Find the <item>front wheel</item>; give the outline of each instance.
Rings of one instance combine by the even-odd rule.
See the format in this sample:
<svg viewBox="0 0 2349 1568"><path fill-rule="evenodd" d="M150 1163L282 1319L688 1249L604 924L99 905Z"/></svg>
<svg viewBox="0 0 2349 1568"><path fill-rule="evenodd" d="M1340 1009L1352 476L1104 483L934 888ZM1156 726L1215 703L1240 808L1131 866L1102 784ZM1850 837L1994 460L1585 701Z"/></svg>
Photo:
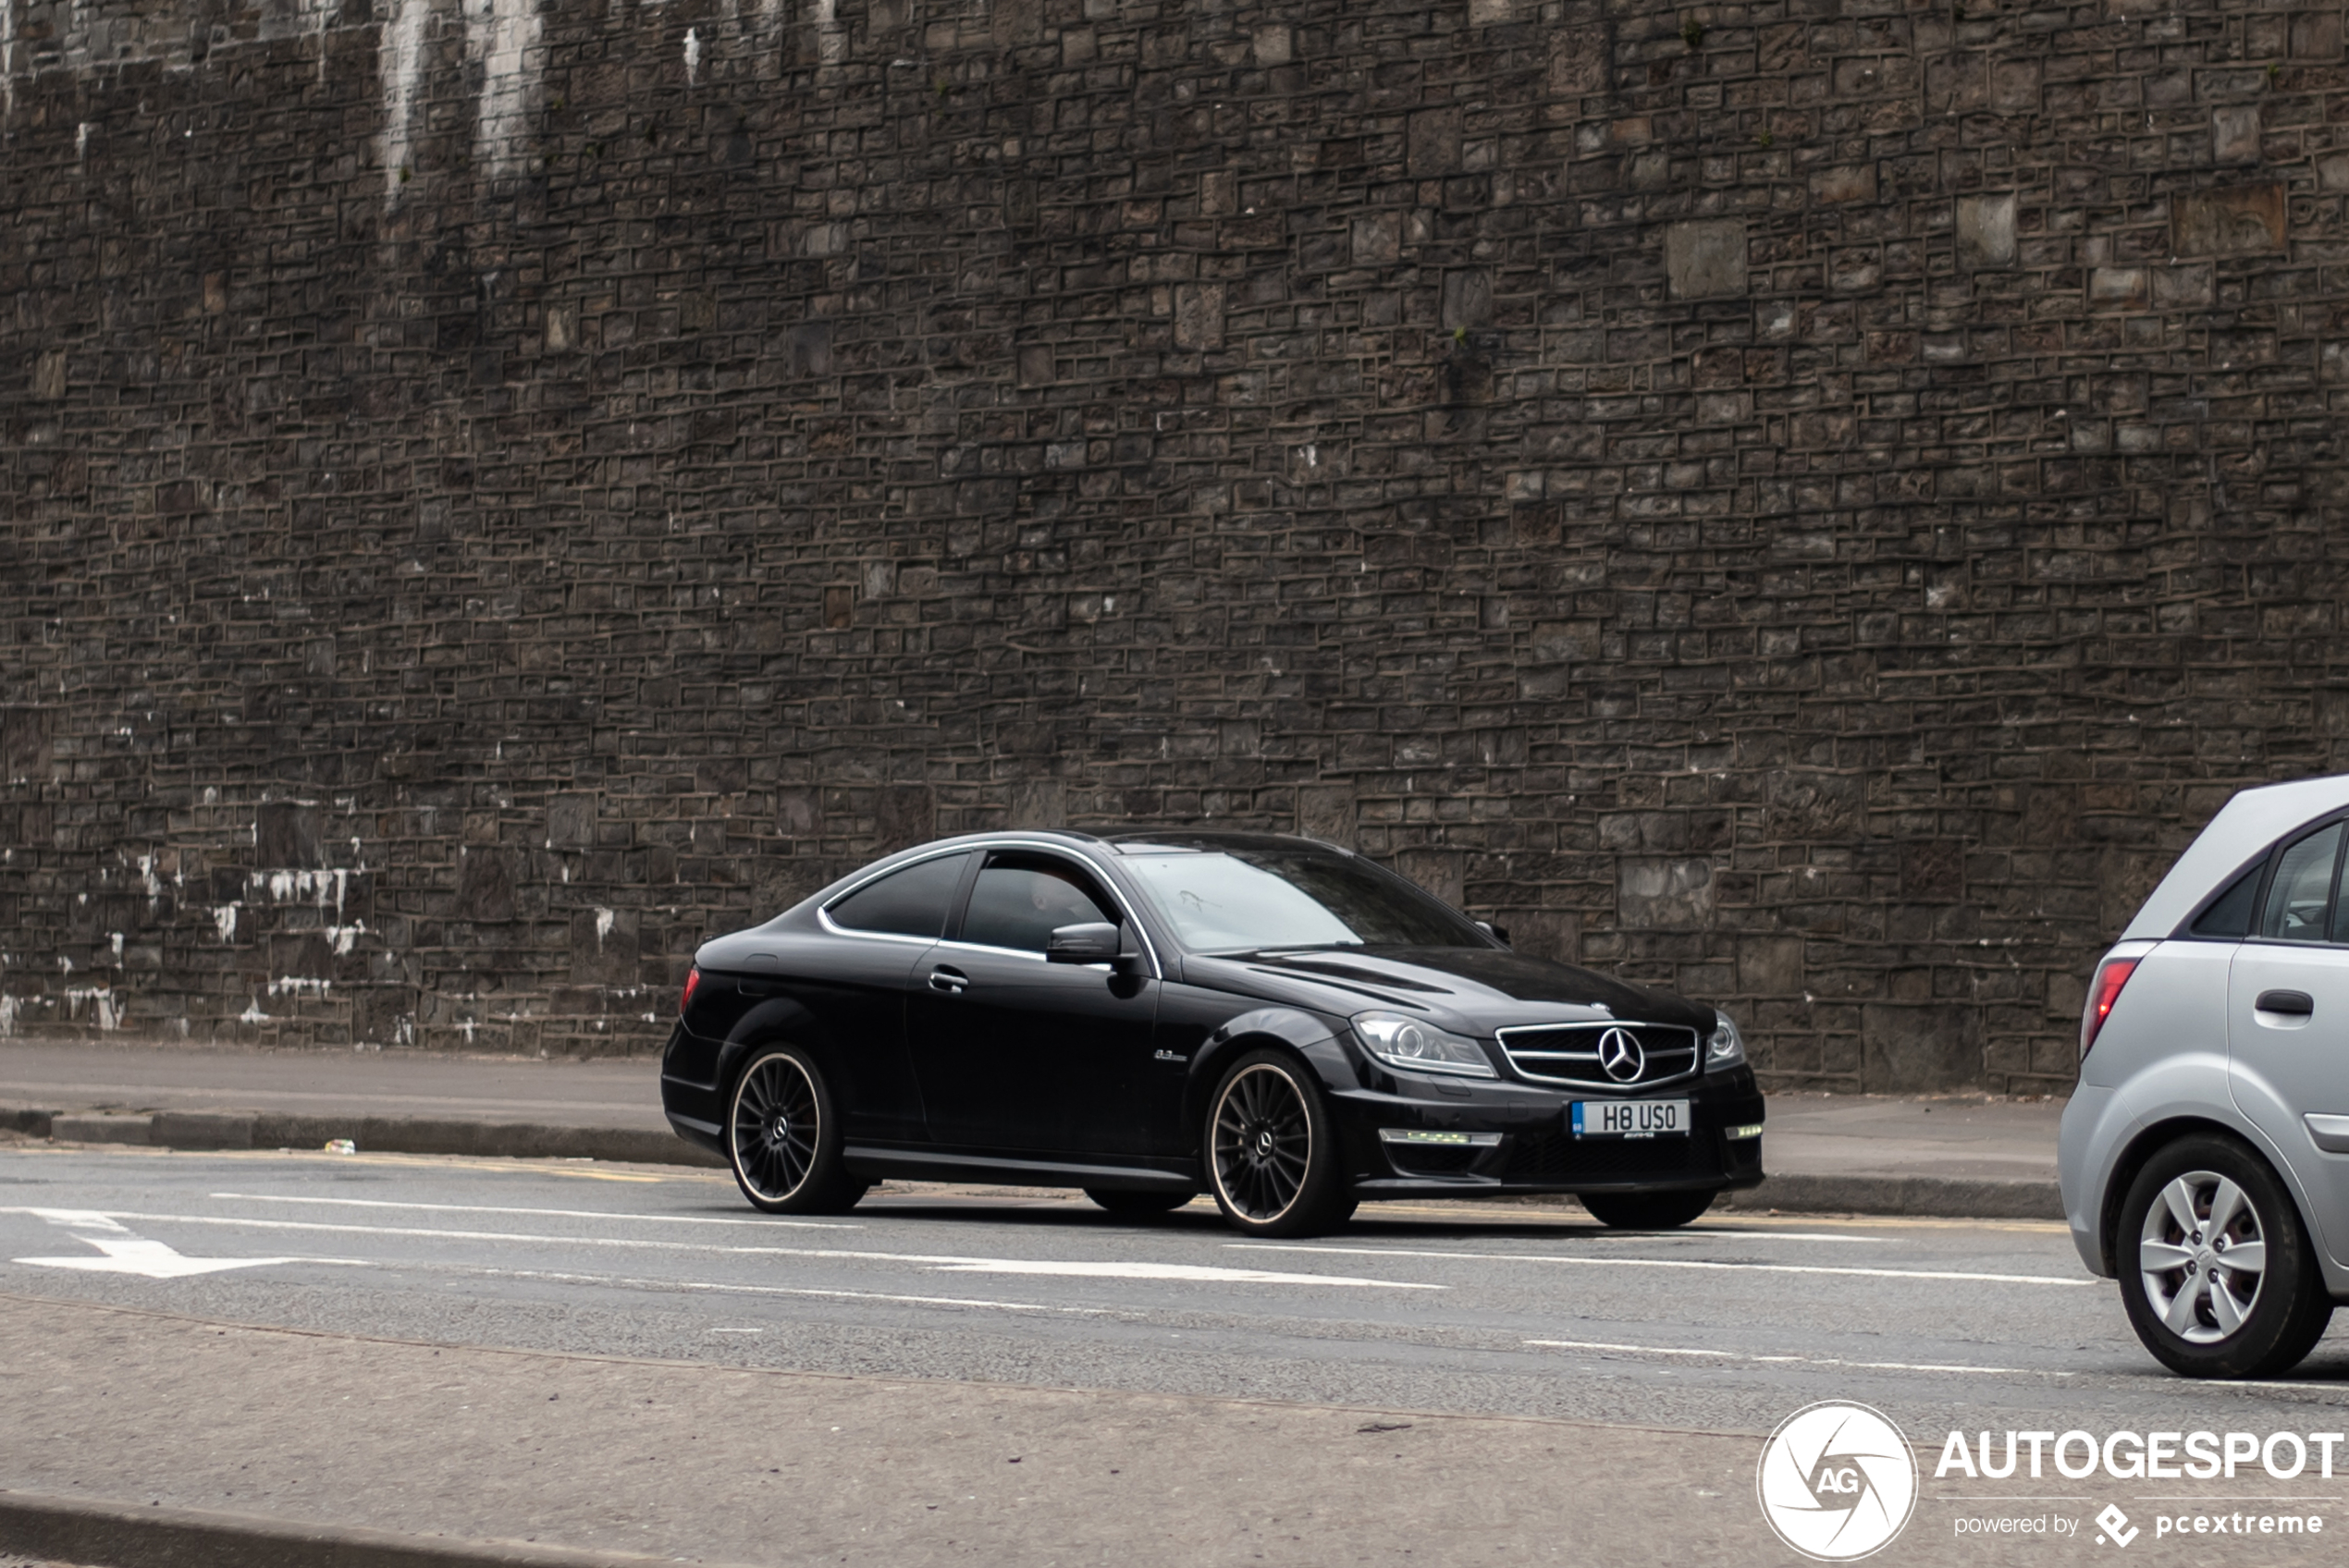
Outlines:
<svg viewBox="0 0 2349 1568"><path fill-rule="evenodd" d="M2139 1172L2121 1203L2116 1260L2124 1304L2136 1334L2158 1360L2182 1375L2204 1378L2279 1376L2301 1361L2323 1334L2333 1310L2313 1249L2287 1192L2266 1162L2237 1140L2212 1133L2180 1138L2157 1153Z"/></svg>
<svg viewBox="0 0 2349 1568"><path fill-rule="evenodd" d="M741 1191L754 1207L768 1213L838 1213L854 1206L870 1184L847 1173L842 1162L842 1133L824 1076L813 1060L795 1047L774 1047L756 1053L737 1080L728 1107L727 1143L730 1163Z"/></svg>
<svg viewBox="0 0 2349 1568"><path fill-rule="evenodd" d="M1289 1237L1318 1234L1342 1224L1356 1206L1343 1177L1335 1132L1321 1092L1307 1069L1285 1053L1266 1048L1245 1055L1226 1072L1212 1097L1205 1132L1205 1162L1213 1195L1228 1223L1251 1236Z"/></svg>
<svg viewBox="0 0 2349 1568"><path fill-rule="evenodd" d="M1632 1230L1669 1230L1688 1225L1708 1210L1717 1194L1711 1190L1582 1195L1580 1200L1593 1216L1610 1228Z"/></svg>

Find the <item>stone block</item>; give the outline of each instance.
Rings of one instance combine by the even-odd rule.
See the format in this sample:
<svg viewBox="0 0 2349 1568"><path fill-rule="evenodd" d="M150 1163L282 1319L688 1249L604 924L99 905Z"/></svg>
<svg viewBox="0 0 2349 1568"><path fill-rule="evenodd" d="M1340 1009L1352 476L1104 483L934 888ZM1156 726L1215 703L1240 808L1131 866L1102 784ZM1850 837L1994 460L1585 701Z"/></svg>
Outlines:
<svg viewBox="0 0 2349 1568"><path fill-rule="evenodd" d="M1458 172L1462 150L1463 122L1461 110L1451 107L1421 111L1408 116L1407 135L1407 172L1413 178L1433 178Z"/></svg>
<svg viewBox="0 0 2349 1568"><path fill-rule="evenodd" d="M2173 194L2171 199L2173 253L2183 256L2253 254L2281 248L2286 237L2285 187L2278 181Z"/></svg>
<svg viewBox="0 0 2349 1568"><path fill-rule="evenodd" d="M1700 858L1624 857L1617 865L1617 916L1620 927L1627 932L1696 929L1711 925L1717 898L1717 884L1710 860Z"/></svg>
<svg viewBox="0 0 2349 1568"><path fill-rule="evenodd" d="M1869 1003L1862 1007L1863 1087L1871 1094L1911 1095L1942 1093L1981 1083L1983 1064L1979 1010L1952 1003L1937 1001L1913 1004Z"/></svg>
<svg viewBox="0 0 2349 1568"><path fill-rule="evenodd" d="M1873 164L1860 164L1822 170L1811 176L1809 184L1813 200L1825 203L1835 203L1875 201L1877 193L1876 169Z"/></svg>
<svg viewBox="0 0 2349 1568"><path fill-rule="evenodd" d="M1225 323L1225 286L1219 284L1182 285L1175 289L1174 341L1179 348L1209 350L1224 345Z"/></svg>
<svg viewBox="0 0 2349 1568"><path fill-rule="evenodd" d="M1441 293L1440 324L1446 329L1475 329L1490 323L1493 304L1491 274L1481 268L1449 270L1445 276Z"/></svg>
<svg viewBox="0 0 2349 1568"><path fill-rule="evenodd" d="M1955 205L1955 229L1960 264L1976 270L2010 267L2014 263L2017 252L2016 230L2017 195L2007 193L1959 198Z"/></svg>
<svg viewBox="0 0 2349 1568"><path fill-rule="evenodd" d="M1271 67L1289 65L1294 57L1294 35L1291 28L1284 24L1271 24L1256 27L1251 35L1251 49L1255 63L1261 67Z"/></svg>
<svg viewBox="0 0 2349 1568"><path fill-rule="evenodd" d="M623 987L636 984L639 978L640 916L634 909L597 907L573 913L570 922L570 979L573 985Z"/></svg>
<svg viewBox="0 0 2349 1568"><path fill-rule="evenodd" d="M1666 267L1670 293L1675 299L1694 299L1742 293L1747 286L1747 239L1744 223L1738 219L1687 220L1666 226L1664 238Z"/></svg>
<svg viewBox="0 0 2349 1568"><path fill-rule="evenodd" d="M290 802L264 802L256 808L253 842L255 865L261 869L310 869L322 867L327 864L323 847L323 817L319 807Z"/></svg>
<svg viewBox="0 0 2349 1568"><path fill-rule="evenodd" d="M548 804L545 846L553 849L584 849L595 844L597 815L597 797L588 792L568 792L553 796Z"/></svg>
<svg viewBox="0 0 2349 1568"><path fill-rule="evenodd" d="M1805 988L1804 940L1800 935L1740 938L1736 946L1737 990L1741 995L1758 998L1797 996Z"/></svg>
<svg viewBox="0 0 2349 1568"><path fill-rule="evenodd" d="M49 711L42 707L22 706L0 708L0 785L44 781L50 768L52 719Z"/></svg>
<svg viewBox="0 0 2349 1568"><path fill-rule="evenodd" d="M2256 104L2216 107L2212 111L2212 119L2215 158L2221 163L2256 162L2261 155L2261 107Z"/></svg>
<svg viewBox="0 0 2349 1568"><path fill-rule="evenodd" d="M2147 268L2096 267L2089 272L2088 292L2091 304L2098 308L2142 309L2149 302L2150 285Z"/></svg>
<svg viewBox="0 0 2349 1568"><path fill-rule="evenodd" d="M1612 45L1607 29L1603 26L1588 25L1560 28L1550 35L1547 85L1552 95L1561 97L1580 96L1606 92L1610 86Z"/></svg>
<svg viewBox="0 0 2349 1568"><path fill-rule="evenodd" d="M1359 266L1391 264L1399 259L1401 249L1402 215L1398 211L1359 214L1351 221L1352 261Z"/></svg>

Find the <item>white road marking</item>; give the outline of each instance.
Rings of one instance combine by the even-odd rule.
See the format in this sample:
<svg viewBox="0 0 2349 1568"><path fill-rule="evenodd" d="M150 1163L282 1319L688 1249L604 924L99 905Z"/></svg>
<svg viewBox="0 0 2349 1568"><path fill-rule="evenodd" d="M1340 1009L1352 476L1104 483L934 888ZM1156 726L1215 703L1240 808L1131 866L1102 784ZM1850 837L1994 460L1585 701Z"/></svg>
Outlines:
<svg viewBox="0 0 2349 1568"><path fill-rule="evenodd" d="M1448 1288L1441 1285L1330 1274L1296 1273L1173 1263L1062 1261L942 1255L916 1255L859 1250L727 1245L647 1239L548 1235L229 1217L108 1211L102 1218L150 1223L171 1223L256 1229L576 1247L596 1246L742 1256L778 1256L903 1263L950 1272L1003 1273L1085 1278L1106 1278L1437 1291ZM31 1211L0 1207L0 1213Z"/></svg>
<svg viewBox="0 0 2349 1568"><path fill-rule="evenodd" d="M970 1298L949 1298L910 1294L702 1281L679 1281L656 1279L587 1275L555 1271L508 1270L454 1266L431 1266L457 1271L508 1278L549 1280L557 1282L602 1284L649 1290L759 1295L799 1296L1088 1316L1108 1315L1109 1309ZM709 1332L763 1332L759 1329L713 1329Z"/></svg>
<svg viewBox="0 0 2349 1568"><path fill-rule="evenodd" d="M78 1239L97 1249L102 1256L41 1256L18 1257L10 1260L19 1265L94 1272L129 1274L159 1280L184 1278L237 1269L300 1262L348 1264L356 1260L285 1257L235 1258L186 1257L166 1243L136 1236L111 1217L95 1211L31 1208L18 1210L74 1232Z"/></svg>
<svg viewBox="0 0 2349 1568"><path fill-rule="evenodd" d="M1195 1265L1138 1261L1101 1261L1093 1262L969 1258L922 1260L937 1264L942 1271L1195 1281L1332 1285L1412 1290L1444 1290L1440 1285L1330 1275L1288 1273Z"/></svg>
<svg viewBox="0 0 2349 1568"><path fill-rule="evenodd" d="M1787 1363L1860 1369L1897 1370L1947 1373L2069 1377L2076 1374L2069 1371L1980 1366L1874 1362L1789 1354L1759 1354L1708 1349L1666 1347L1624 1343L1552 1340L1529 1340L1521 1341L1529 1346L1716 1359L1751 1363L1781 1364Z"/></svg>
<svg viewBox="0 0 2349 1568"><path fill-rule="evenodd" d="M219 1192L207 1194L213 1199L296 1205L348 1207L377 1209L493 1214L594 1219L638 1220L676 1224L835 1230L863 1229L862 1225L838 1222L790 1220L778 1218L715 1217L573 1210L569 1209L405 1202Z"/></svg>
<svg viewBox="0 0 2349 1568"><path fill-rule="evenodd" d="M1726 1262L1710 1260L1568 1256L1564 1256L1344 1247L1293 1243L1224 1243L1236 1250L1264 1250L1319 1254L1497 1262L1537 1263L1595 1267L1643 1268L1841 1276L1902 1280L1995 1282L2078 1288L2100 1285L2102 1280L2040 1276L1944 1270L1886 1269L1841 1267Z"/></svg>

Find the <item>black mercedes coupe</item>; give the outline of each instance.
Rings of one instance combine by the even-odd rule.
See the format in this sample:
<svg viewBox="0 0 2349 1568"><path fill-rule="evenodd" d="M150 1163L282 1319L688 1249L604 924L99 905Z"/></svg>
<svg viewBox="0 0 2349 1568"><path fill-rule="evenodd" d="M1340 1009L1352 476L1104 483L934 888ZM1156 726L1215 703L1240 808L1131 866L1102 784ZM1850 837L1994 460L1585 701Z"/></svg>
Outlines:
<svg viewBox="0 0 2349 1568"><path fill-rule="evenodd" d="M1207 1189L1234 1228L1257 1236L1303 1236L1342 1225L1361 1200L1572 1193L1606 1225L1662 1229L1695 1219L1722 1190L1758 1184L1764 1104L1731 1019L1678 996L1510 950L1504 937L1364 857L1310 839L1172 829L1106 836L1042 830L978 834L934 842L879 860L759 926L708 941L698 950L661 1070L666 1114L680 1134L727 1158L747 1200L765 1212L838 1212L883 1177L1079 1187L1112 1214L1163 1214Z"/></svg>

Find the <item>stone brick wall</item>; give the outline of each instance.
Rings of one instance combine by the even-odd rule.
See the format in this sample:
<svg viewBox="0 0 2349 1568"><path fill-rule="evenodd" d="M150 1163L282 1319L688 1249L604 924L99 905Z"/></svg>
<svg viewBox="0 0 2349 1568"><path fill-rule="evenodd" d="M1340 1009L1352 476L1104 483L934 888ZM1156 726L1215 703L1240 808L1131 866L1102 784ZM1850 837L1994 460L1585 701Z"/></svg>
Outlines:
<svg viewBox="0 0 2349 1568"><path fill-rule="evenodd" d="M997 825L1199 822L1294 828L1356 843L1546 951L1668 983L1736 1010L1777 1086L2060 1088L2070 1079L2084 967L2193 831L2237 785L2344 766L2342 400L2349 396L2349 85L2340 11L2191 3L1755 4L828 0L0 0L0 1035L103 1031L313 1044L603 1052L655 1045L690 949L891 846Z"/></svg>

